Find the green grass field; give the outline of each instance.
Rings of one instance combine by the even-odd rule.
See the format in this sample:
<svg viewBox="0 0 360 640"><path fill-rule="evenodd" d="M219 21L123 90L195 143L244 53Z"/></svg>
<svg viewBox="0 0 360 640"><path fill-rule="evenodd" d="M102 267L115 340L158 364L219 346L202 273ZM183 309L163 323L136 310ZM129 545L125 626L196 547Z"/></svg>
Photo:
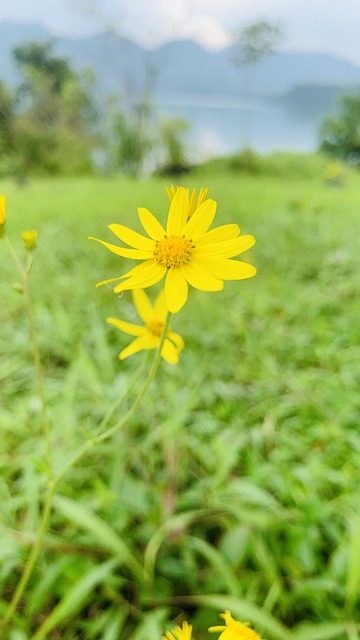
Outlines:
<svg viewBox="0 0 360 640"><path fill-rule="evenodd" d="M191 619L195 640L208 638L207 627L218 623L218 613L229 608L237 619L248 620L266 640L357 640L360 629L360 320L360 174L346 168L343 187L329 186L322 178L327 161L320 157L302 159L289 156L278 160L273 171L254 176L230 170L226 163L210 163L180 181L185 186L208 186L219 207L214 225L237 222L245 233L255 234L258 243L243 258L258 268L256 279L226 283L223 293L192 292L186 305L172 320L172 329L182 335L186 344L177 367L164 362L139 411L112 439L92 448L65 476L57 492L40 559L5 637L9 640L48 639L158 640L174 620ZM169 203L164 188L172 183L159 177L140 181L121 178L37 179L22 187L3 181L0 190L8 197L7 230L20 255L25 258L19 231L36 227L40 236L31 278L32 301L45 378L55 469L59 473L78 449L92 438L112 402L131 387L115 411L112 422L125 413L149 362L143 353L122 362L116 356L131 340L104 321L109 314L136 323L130 292L117 298L107 286L95 290L95 282L122 274L131 264L86 239L90 235L113 241L107 225L116 221L140 231L136 208L144 205L165 222ZM15 288L19 278L4 241L0 240L0 465L0 619L4 614L34 543L46 489L45 444L23 296Z"/></svg>

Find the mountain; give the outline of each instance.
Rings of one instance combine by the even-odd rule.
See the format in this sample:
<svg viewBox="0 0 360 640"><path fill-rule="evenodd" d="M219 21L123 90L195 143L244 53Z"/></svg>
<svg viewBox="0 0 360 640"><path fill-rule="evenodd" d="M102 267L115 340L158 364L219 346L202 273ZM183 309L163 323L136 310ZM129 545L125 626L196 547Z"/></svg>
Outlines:
<svg viewBox="0 0 360 640"><path fill-rule="evenodd" d="M193 42L187 40L170 42L150 51L112 32L105 32L96 36L78 39L53 38L40 25L13 23L0 23L0 77L7 85L14 86L17 82L17 73L11 58L11 49L16 45L32 41L53 41L55 53L69 57L75 70L91 69L96 79L96 90L101 94L121 95L124 91L133 96L140 95L146 85L150 86L156 96L187 94L209 96L239 97L243 86L242 70L235 68L231 60L236 48L230 47L217 52L210 52ZM280 52L274 54L255 67L251 76L251 94L257 97L277 97L291 94L299 86L310 85L319 87L318 96L323 86L330 100L330 95L326 87L335 87L334 93L345 91L360 83L360 67L326 54Z"/></svg>

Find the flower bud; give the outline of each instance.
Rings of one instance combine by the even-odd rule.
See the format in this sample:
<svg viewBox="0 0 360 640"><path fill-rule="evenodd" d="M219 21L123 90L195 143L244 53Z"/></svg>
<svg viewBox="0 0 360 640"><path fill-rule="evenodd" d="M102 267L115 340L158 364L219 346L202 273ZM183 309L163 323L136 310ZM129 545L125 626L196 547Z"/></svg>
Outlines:
<svg viewBox="0 0 360 640"><path fill-rule="evenodd" d="M36 249L37 245L38 237L38 231L36 230L26 230L21 233L22 240L27 251L32 252Z"/></svg>

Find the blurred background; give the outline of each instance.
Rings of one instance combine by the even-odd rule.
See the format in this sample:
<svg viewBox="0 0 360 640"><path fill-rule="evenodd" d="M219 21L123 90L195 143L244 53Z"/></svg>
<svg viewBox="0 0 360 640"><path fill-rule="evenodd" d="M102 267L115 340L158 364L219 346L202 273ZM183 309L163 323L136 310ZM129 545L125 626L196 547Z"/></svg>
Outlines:
<svg viewBox="0 0 360 640"><path fill-rule="evenodd" d="M165 225L169 202L164 188L180 184L190 189L206 187L217 203L216 225L239 223L242 233L256 236L256 245L241 258L257 267L257 277L241 282L226 282L223 292L190 291L187 306L172 318L172 328L186 341L177 367L164 362L137 414L110 440L102 442L63 474L37 563L4 640L158 640L172 624L191 619L196 640L208 639L207 626L217 624L219 612L226 609L252 624L266 640L358 640L360 631L360 395L360 172L360 61L358 0L192 0L11 0L0 2L0 193L7 196L6 237L0 239L0 619L5 616L37 536L48 481L42 407L35 379L33 353L24 303L22 274L6 250L8 238L23 265L30 259L20 235L27 228L40 233L29 283L43 372L56 476L103 427L105 415L113 425L127 411L147 362L138 354L122 362L117 357L130 338L105 322L108 316L140 324L129 291L117 297L109 287L94 288L96 282L123 274L134 265L87 239L91 236L117 242L107 226L117 222L143 232L135 208L146 207ZM157 289L151 286L149 296L153 302Z"/></svg>
<svg viewBox="0 0 360 640"><path fill-rule="evenodd" d="M360 11L358 0L346 0L341 6L321 0L311 1L260 0L239 3L234 0L177 0L173 2L138 0L130 5L116 0L54 0L50 3L43 0L17 0L0 6L0 173L5 174L39 171L51 173L119 170L135 174L147 173L168 165L176 168L247 148L260 153L279 151L312 152L332 137L322 123L327 116L340 116L342 94L357 95L360 84L360 56L357 27ZM71 146L71 163L67 151Z"/></svg>

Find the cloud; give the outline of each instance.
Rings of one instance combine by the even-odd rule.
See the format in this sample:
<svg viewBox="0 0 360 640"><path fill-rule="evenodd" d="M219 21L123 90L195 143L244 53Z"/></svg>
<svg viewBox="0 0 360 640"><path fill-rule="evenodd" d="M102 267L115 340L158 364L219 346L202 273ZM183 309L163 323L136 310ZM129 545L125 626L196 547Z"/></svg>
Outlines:
<svg viewBox="0 0 360 640"><path fill-rule="evenodd" d="M226 31L219 21L215 19L212 15L206 14L198 14L193 16L183 24L179 31L179 36L185 38L193 39L204 46L211 49L220 49L231 44L231 38L228 31Z"/></svg>
<svg viewBox="0 0 360 640"><path fill-rule="evenodd" d="M286 47L292 49L323 50L360 63L360 50L358 46L358 28L360 17L360 0L332 0L251 0L131 0L59 0L13 0L6 2L0 0L0 20L12 20L38 22L55 35L70 36L80 36L111 28L145 46L156 46L171 39L185 37L192 38L206 46L214 48L227 45L237 30L259 19L284 25L287 36Z"/></svg>

